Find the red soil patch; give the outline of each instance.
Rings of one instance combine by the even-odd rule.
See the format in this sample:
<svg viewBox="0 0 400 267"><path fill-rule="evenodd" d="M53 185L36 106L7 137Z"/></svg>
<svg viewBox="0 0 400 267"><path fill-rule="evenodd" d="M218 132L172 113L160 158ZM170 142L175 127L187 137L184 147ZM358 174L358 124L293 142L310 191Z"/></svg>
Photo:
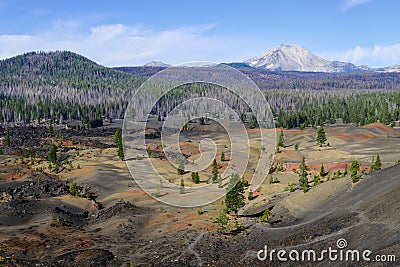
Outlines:
<svg viewBox="0 0 400 267"><path fill-rule="evenodd" d="M71 141L67 140L63 140L61 142L63 147L64 146L72 146L73 145Z"/></svg>

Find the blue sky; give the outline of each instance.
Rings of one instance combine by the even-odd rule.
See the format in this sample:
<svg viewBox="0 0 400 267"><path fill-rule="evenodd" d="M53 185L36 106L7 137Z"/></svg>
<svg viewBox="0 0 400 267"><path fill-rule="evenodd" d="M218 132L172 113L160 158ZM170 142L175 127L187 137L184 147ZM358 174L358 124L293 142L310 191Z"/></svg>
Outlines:
<svg viewBox="0 0 400 267"><path fill-rule="evenodd" d="M195 61L230 62L243 61L253 56L266 51L280 44L298 44L327 59L347 61L359 65L382 66L400 64L400 22L399 18L400 0L337 0L291 1L287 0L241 1L117 1L50 1L44 0L18 1L0 0L0 58L7 58L24 52L33 51L70 50L81 54L105 66L140 65L153 60L159 60L173 64Z"/></svg>

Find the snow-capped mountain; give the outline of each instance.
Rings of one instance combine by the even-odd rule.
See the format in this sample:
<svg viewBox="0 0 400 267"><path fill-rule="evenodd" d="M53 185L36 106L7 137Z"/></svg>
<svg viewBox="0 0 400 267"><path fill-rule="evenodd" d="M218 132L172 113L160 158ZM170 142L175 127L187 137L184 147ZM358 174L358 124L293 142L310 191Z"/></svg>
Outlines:
<svg viewBox="0 0 400 267"><path fill-rule="evenodd" d="M393 65L391 66L380 68L373 69L376 71L379 72L400 72L400 65Z"/></svg>
<svg viewBox="0 0 400 267"><path fill-rule="evenodd" d="M143 66L152 67L169 67L172 65L159 61L152 61L147 63Z"/></svg>
<svg viewBox="0 0 400 267"><path fill-rule="evenodd" d="M353 64L339 61L329 61L318 56L312 53L308 50L296 45L282 45L279 46L259 55L249 59L244 62L253 67L255 67L273 70L292 71L322 72L349 72L366 71L360 68L359 68Z"/></svg>

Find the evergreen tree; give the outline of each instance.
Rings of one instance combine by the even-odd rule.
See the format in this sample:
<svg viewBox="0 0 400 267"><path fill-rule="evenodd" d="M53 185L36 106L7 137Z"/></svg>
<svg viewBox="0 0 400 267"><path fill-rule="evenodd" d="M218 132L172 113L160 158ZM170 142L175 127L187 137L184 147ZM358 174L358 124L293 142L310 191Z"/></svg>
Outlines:
<svg viewBox="0 0 400 267"><path fill-rule="evenodd" d="M123 145L122 136L118 139L117 148L118 146L118 157L123 161L125 157Z"/></svg>
<svg viewBox="0 0 400 267"><path fill-rule="evenodd" d="M225 161L225 154L222 150L221 157L221 161Z"/></svg>
<svg viewBox="0 0 400 267"><path fill-rule="evenodd" d="M200 183L199 175L198 172L192 172L191 175L192 181L196 184Z"/></svg>
<svg viewBox="0 0 400 267"><path fill-rule="evenodd" d="M282 129L281 129L278 141L278 147L284 147L284 142L285 142L284 138L284 134Z"/></svg>
<svg viewBox="0 0 400 267"><path fill-rule="evenodd" d="M6 138L5 143L7 147L10 147L10 135L9 130L7 127L6 134Z"/></svg>
<svg viewBox="0 0 400 267"><path fill-rule="evenodd" d="M322 124L318 130L317 134L317 138L316 140L318 144L319 144L321 148L322 146L327 140L325 132L323 127Z"/></svg>
<svg viewBox="0 0 400 267"><path fill-rule="evenodd" d="M307 192L309 187L308 182L308 177L307 168L308 168L305 162L305 158L303 155L302 160L302 161L299 167L300 168L299 177L300 175L299 182L299 186L304 190L302 191Z"/></svg>
<svg viewBox="0 0 400 267"><path fill-rule="evenodd" d="M220 214L217 218L217 222L218 226L217 227L216 232L221 235L221 234L225 233L226 230L228 225L228 220L225 209L222 209Z"/></svg>
<svg viewBox="0 0 400 267"><path fill-rule="evenodd" d="M117 145L119 138L120 138L122 134L121 133L121 129L117 128L114 136L114 141Z"/></svg>
<svg viewBox="0 0 400 267"><path fill-rule="evenodd" d="M382 166L382 162L381 161L380 156L378 153L374 166L374 170L381 170Z"/></svg>
<svg viewBox="0 0 400 267"><path fill-rule="evenodd" d="M253 191L250 189L252 188L249 189L248 200L252 201L250 200L253 200L255 198L254 195Z"/></svg>
<svg viewBox="0 0 400 267"><path fill-rule="evenodd" d="M150 156L151 158L152 152L151 147L149 146L148 145L146 150L149 158Z"/></svg>
<svg viewBox="0 0 400 267"><path fill-rule="evenodd" d="M202 116L199 120L199 124L201 125L205 125L205 118L203 117Z"/></svg>
<svg viewBox="0 0 400 267"><path fill-rule="evenodd" d="M215 158L213 161L212 170L212 183L213 183L217 182L218 176L218 169L219 167L217 162Z"/></svg>
<svg viewBox="0 0 400 267"><path fill-rule="evenodd" d="M227 189L228 191L225 198L225 203L227 212L233 211L236 216L238 210L245 205L245 199L244 192L245 194L245 189L247 186L243 179L239 179L239 175L237 174L232 174Z"/></svg>
<svg viewBox="0 0 400 267"><path fill-rule="evenodd" d="M53 163L56 163L57 159L57 154L56 156L57 149L56 145L53 143L50 149L49 155L48 156L48 160Z"/></svg>
<svg viewBox="0 0 400 267"><path fill-rule="evenodd" d="M51 121L48 129L48 132L51 134L55 133L54 132L53 123L52 125Z"/></svg>
<svg viewBox="0 0 400 267"><path fill-rule="evenodd" d="M359 177L358 173L360 166L359 162L357 160L353 160L350 167L350 171L352 182L354 183L358 181L359 181Z"/></svg>
<svg viewBox="0 0 400 267"><path fill-rule="evenodd" d="M181 178L180 185L180 194L184 194L184 187L185 187L183 178Z"/></svg>
<svg viewBox="0 0 400 267"><path fill-rule="evenodd" d="M322 163L320 170L320 175L321 177L325 177L327 173L325 173L324 165Z"/></svg>
<svg viewBox="0 0 400 267"><path fill-rule="evenodd" d="M118 128L114 136L114 140L117 146L117 151L118 157L122 160L124 160L125 156L124 152L122 136L122 133L121 129Z"/></svg>
<svg viewBox="0 0 400 267"><path fill-rule="evenodd" d="M69 192L74 196L78 196L78 187L76 183L77 182L72 182L69 188Z"/></svg>
<svg viewBox="0 0 400 267"><path fill-rule="evenodd" d="M320 177L317 175L315 175L313 180L314 186L315 186L321 183Z"/></svg>
<svg viewBox="0 0 400 267"><path fill-rule="evenodd" d="M177 160L178 165L177 172L180 176L181 175L185 174L184 162L182 158L179 157Z"/></svg>
<svg viewBox="0 0 400 267"><path fill-rule="evenodd" d="M249 126L252 130L253 129L259 126L258 123L258 122L256 117L253 113L250 119L250 123Z"/></svg>
<svg viewBox="0 0 400 267"><path fill-rule="evenodd" d="M373 156L371 161L370 170L371 173L375 171L375 157Z"/></svg>
<svg viewBox="0 0 400 267"><path fill-rule="evenodd" d="M240 120L242 123L246 123L245 122L247 118L246 113L242 111L240 114Z"/></svg>

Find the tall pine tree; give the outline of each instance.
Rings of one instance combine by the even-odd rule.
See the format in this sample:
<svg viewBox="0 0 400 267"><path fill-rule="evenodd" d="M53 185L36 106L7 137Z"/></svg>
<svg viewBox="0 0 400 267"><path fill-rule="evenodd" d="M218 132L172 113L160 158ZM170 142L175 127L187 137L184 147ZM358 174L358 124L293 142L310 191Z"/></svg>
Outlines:
<svg viewBox="0 0 400 267"><path fill-rule="evenodd" d="M322 124L318 130L317 134L317 138L316 140L318 144L319 144L321 148L322 146L327 140L325 132L323 127Z"/></svg>
<svg viewBox="0 0 400 267"><path fill-rule="evenodd" d="M247 184L243 179L239 179L239 175L237 174L232 174L230 179L229 184L227 189L228 191L225 198L226 211L228 212L232 211L237 215L238 210L245 205L245 197L244 195Z"/></svg>
<svg viewBox="0 0 400 267"><path fill-rule="evenodd" d="M304 190L302 191L307 192L309 188L308 181L308 177L307 168L308 168L305 162L305 158L303 155L302 160L302 161L299 167L300 168L299 177L300 175L299 182L299 186Z"/></svg>
<svg viewBox="0 0 400 267"><path fill-rule="evenodd" d="M218 169L219 167L217 162L215 158L212 165L212 183L216 183L218 179Z"/></svg>

